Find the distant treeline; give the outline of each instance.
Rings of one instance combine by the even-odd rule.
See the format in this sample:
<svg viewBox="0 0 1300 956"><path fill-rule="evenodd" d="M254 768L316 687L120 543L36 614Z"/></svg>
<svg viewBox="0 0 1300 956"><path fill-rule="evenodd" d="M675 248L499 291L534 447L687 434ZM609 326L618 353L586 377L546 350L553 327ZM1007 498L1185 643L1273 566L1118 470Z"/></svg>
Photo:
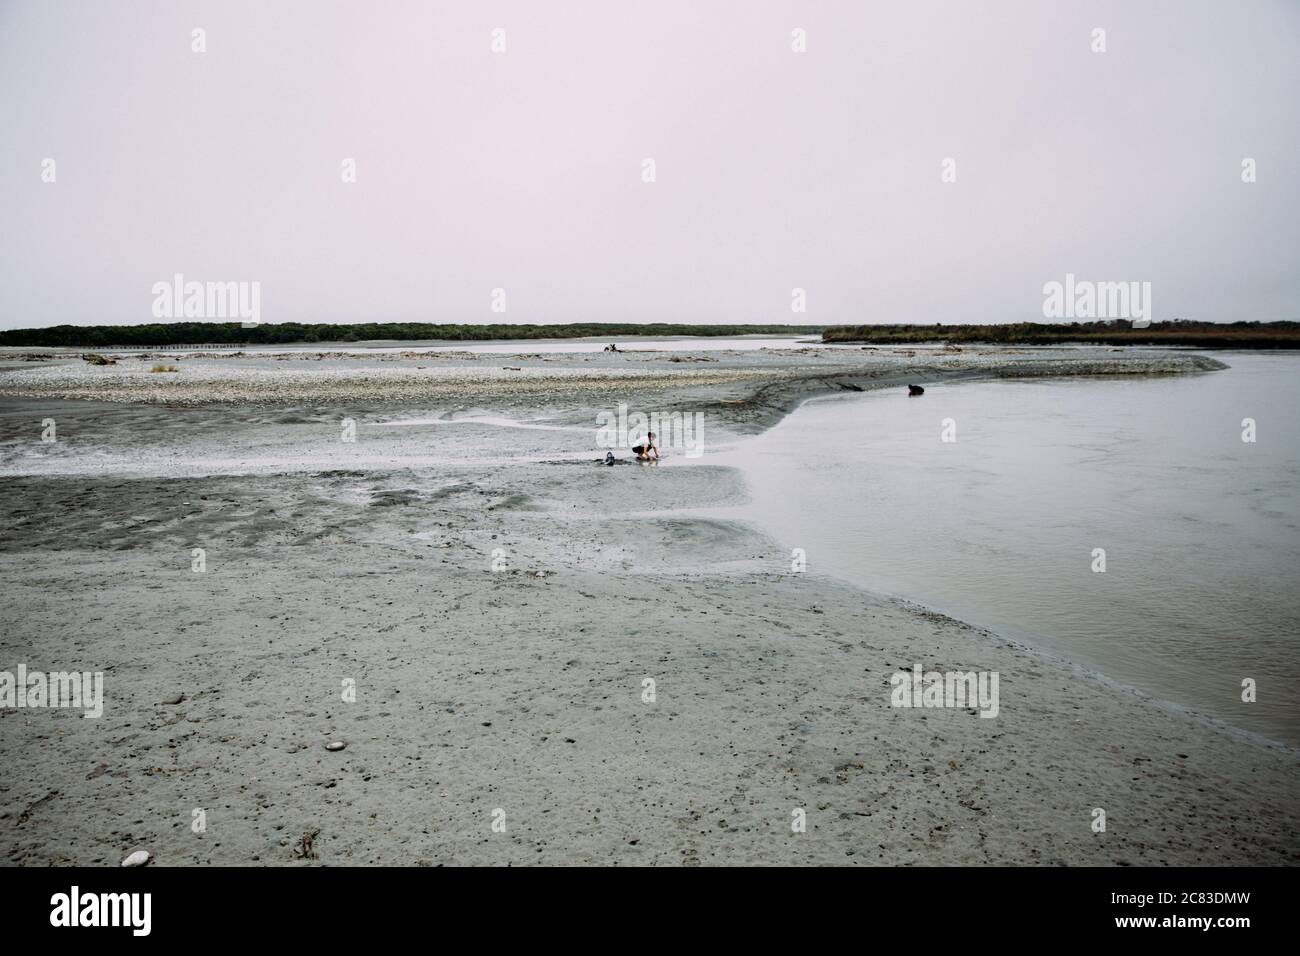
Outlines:
<svg viewBox="0 0 1300 956"><path fill-rule="evenodd" d="M282 323L245 328L240 323L178 322L122 326L56 326L48 328L0 331L0 345L23 347L74 347L78 348L141 347L168 345L262 345L368 341L373 340L435 340L468 341L595 337L615 339L630 336L728 336L758 334L818 335L825 326L771 325L716 325L601 323L553 325L459 325L416 323L320 324Z"/></svg>
<svg viewBox="0 0 1300 956"><path fill-rule="evenodd" d="M1086 343L1110 345L1154 345L1210 348L1300 349L1300 322L1238 322L1229 324L1185 321L1153 322L1147 328L1135 329L1126 320L1063 324L1023 323L996 325L882 325L838 326L827 328L822 335L825 342L856 342L876 344L943 342L958 344L975 343L1043 345L1067 343Z"/></svg>

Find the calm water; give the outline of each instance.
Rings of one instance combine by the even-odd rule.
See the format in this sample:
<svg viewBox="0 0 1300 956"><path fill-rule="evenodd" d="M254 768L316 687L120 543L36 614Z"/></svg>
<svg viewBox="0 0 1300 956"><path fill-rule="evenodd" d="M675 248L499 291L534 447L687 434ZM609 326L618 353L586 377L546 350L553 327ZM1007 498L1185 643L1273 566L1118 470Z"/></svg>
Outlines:
<svg viewBox="0 0 1300 956"><path fill-rule="evenodd" d="M903 596L1084 664L1164 698L1296 745L1300 739L1300 467L1300 355L1222 354L1232 370L1188 377L937 385L916 399L898 391L809 402L774 429L740 446L733 457L746 471L754 501L743 510L790 547L805 547L810 567L848 578L870 588ZM1256 678L1259 702L1241 703L1241 680ZM1257 421L1257 442L1242 443L1242 419ZM940 441L943 418L955 419L956 442ZM1094 548L1105 548L1106 573L1092 571Z"/></svg>

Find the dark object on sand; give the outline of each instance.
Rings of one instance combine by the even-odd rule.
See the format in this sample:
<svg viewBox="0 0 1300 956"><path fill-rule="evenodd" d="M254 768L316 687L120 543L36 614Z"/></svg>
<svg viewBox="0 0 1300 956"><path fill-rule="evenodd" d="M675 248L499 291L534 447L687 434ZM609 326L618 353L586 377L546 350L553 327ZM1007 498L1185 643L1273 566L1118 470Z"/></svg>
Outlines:
<svg viewBox="0 0 1300 956"><path fill-rule="evenodd" d="M924 388L920 386L908 384L908 392L909 396L918 396L924 394Z"/></svg>
<svg viewBox="0 0 1300 956"><path fill-rule="evenodd" d="M296 858L314 860L319 858L314 848L314 838L321 832L319 828L303 833L298 843L293 850L293 856Z"/></svg>
<svg viewBox="0 0 1300 956"><path fill-rule="evenodd" d="M95 353L85 353L80 356L85 361L95 365L113 365L117 364L116 360L105 357Z"/></svg>
<svg viewBox="0 0 1300 956"><path fill-rule="evenodd" d="M605 346L604 351L609 352L618 352L620 351L615 343Z"/></svg>

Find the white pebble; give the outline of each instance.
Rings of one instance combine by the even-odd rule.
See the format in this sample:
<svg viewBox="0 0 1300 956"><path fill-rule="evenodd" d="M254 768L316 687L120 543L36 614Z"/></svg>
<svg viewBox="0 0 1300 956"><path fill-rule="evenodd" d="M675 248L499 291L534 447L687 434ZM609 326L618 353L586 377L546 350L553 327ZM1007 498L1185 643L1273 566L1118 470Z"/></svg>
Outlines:
<svg viewBox="0 0 1300 956"><path fill-rule="evenodd" d="M340 751L344 749L346 745L343 741L332 741L325 746L328 751Z"/></svg>
<svg viewBox="0 0 1300 956"><path fill-rule="evenodd" d="M142 850L138 850L132 853L121 862L120 866L125 867L136 867L145 865L151 859L151 855L146 851Z"/></svg>

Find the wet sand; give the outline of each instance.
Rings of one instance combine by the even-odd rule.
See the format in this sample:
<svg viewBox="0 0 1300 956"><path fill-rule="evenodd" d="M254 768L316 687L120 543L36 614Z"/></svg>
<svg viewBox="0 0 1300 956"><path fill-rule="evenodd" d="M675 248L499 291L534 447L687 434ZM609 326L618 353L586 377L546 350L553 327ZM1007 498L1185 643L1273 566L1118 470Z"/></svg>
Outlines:
<svg viewBox="0 0 1300 956"><path fill-rule="evenodd" d="M338 377L295 382L227 358L229 400L195 403L207 365L182 361L179 387L91 377L76 363L0 371L0 470L7 490L0 522L0 668L104 670L107 702L99 720L65 710L0 710L0 751L12 772L0 783L0 857L6 865L115 864L136 848L150 851L157 864L1071 864L1295 864L1300 848L1297 752L1190 716L1072 666L945 618L791 566L789 549L743 525L680 514L745 495L742 473L708 464L598 467L594 413L617 399L706 412L709 446L742 440L818 390L984 375L1201 371L1215 366L1193 355L1057 355L911 356L778 354L693 363L616 356L598 361L487 358L468 382L397 360L403 384L379 395L357 384L381 371L361 359L337 362ZM934 670L998 670L1000 713L891 707L889 675L917 663ZM543 369L523 388L500 365ZM39 443L41 418L56 418L59 442ZM674 378L680 366L707 368L716 380ZM358 421L357 442L338 441L342 416ZM314 861L294 854L302 834L313 833ZM535 428L503 428L490 417L528 418ZM192 571L192 548L205 549L206 571ZM1094 808L1106 810L1106 832L1093 832ZM791 832L794 810L806 814L807 832ZM192 832L195 809L205 810L206 832ZM160 375L111 365L93 372Z"/></svg>

